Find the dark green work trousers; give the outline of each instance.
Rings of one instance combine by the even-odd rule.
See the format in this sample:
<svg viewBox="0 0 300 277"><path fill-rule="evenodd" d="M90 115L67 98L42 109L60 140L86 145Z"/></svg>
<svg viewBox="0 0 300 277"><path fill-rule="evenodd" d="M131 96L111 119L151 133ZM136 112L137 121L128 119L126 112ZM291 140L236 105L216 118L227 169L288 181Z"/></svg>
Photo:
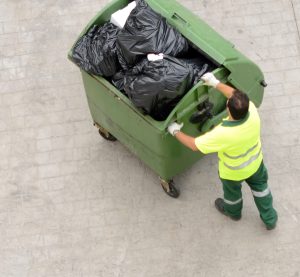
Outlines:
<svg viewBox="0 0 300 277"><path fill-rule="evenodd" d="M224 196L224 207L226 214L235 217L241 216L241 213L243 204L241 188L241 183L245 181L251 188L255 203L259 211L262 221L268 226L272 226L276 224L278 216L276 211L273 207L273 200L272 195L267 183L268 179L268 173L266 168L262 162L258 170L251 176L245 180L237 181L227 180L220 178L222 182L223 186Z"/></svg>

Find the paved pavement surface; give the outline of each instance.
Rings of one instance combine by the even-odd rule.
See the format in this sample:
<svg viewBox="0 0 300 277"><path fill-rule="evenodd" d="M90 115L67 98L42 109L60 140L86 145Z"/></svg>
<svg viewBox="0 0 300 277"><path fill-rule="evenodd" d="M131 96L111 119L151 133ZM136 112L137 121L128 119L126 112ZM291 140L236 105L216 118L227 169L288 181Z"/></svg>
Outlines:
<svg viewBox="0 0 300 277"><path fill-rule="evenodd" d="M163 194L156 175L119 143L109 143L101 138L92 124L79 71L75 66L66 59L67 52L84 26L108 1L104 0L42 0L0 0L0 235L0 277L11 277L81 276L88 277L163 277L266 276L300 276L300 100L300 0L178 0L184 5L195 12L261 67L269 85L266 89L264 101L260 109L265 162L269 170L270 183L279 217L278 229L266 231L259 217L249 189L245 185L243 219L234 223L216 212L213 203L222 193L217 174L217 159L215 155L207 156L175 179L183 192L177 201Z"/></svg>

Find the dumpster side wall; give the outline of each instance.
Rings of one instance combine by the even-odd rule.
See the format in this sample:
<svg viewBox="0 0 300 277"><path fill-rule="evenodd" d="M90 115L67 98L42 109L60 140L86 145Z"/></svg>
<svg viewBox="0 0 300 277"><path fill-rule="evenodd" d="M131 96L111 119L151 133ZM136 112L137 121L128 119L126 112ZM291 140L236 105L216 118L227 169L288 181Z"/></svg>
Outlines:
<svg viewBox="0 0 300 277"><path fill-rule="evenodd" d="M161 177L165 179L170 179L175 175L181 172L192 165L197 160L201 158L201 154L193 152L182 145L171 136L165 130L162 132L150 124L138 113L117 97L96 79L82 71L82 75L90 111L94 122L104 127L132 152L140 158Z"/></svg>

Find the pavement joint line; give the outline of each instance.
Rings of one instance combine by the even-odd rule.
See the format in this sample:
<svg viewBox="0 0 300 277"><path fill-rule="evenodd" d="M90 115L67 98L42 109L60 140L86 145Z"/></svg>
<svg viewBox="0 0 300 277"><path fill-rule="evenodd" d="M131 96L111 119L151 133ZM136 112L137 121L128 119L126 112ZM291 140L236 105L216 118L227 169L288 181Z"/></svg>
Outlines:
<svg viewBox="0 0 300 277"><path fill-rule="evenodd" d="M297 28L298 38L300 42L300 30L298 24L297 18L294 5L293 0L290 0L292 7L294 17L296 26Z"/></svg>

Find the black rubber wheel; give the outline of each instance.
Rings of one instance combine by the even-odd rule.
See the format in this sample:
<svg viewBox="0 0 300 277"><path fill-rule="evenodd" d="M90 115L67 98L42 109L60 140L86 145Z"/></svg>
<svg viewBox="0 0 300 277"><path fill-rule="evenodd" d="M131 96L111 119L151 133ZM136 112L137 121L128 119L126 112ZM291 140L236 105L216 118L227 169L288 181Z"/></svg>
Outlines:
<svg viewBox="0 0 300 277"><path fill-rule="evenodd" d="M170 196L170 197L177 198L178 198L180 194L180 190L176 188L174 183L173 180L166 182L168 181L161 180L161 185L166 194ZM168 189L167 187L168 184Z"/></svg>
<svg viewBox="0 0 300 277"><path fill-rule="evenodd" d="M99 133L105 140L112 141L117 141L117 140L114 136L107 132L107 133L102 132L99 128Z"/></svg>

